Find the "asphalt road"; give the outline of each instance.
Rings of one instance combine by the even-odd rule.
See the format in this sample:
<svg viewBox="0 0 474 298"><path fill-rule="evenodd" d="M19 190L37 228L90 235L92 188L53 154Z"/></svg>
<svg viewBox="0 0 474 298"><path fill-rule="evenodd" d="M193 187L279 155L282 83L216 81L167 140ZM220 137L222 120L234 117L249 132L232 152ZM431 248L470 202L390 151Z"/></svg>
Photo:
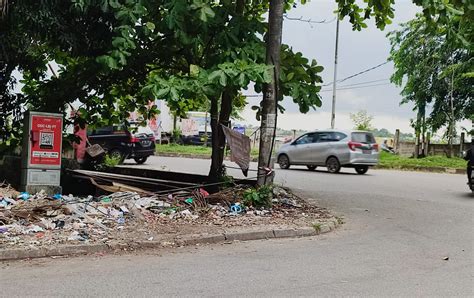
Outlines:
<svg viewBox="0 0 474 298"><path fill-rule="evenodd" d="M176 249L167 251L156 251L133 255L34 260L2 264L0 271L0 296L255 296L451 296L474 297L474 198L469 194L463 175L435 174L374 170L363 176L353 174L353 169L338 175L332 175L322 171L312 172L298 168L277 171L277 181L297 189L316 204L329 208L344 218L345 224L334 233L308 238L259 241ZM154 157L148 166L200 173L206 173L210 161Z"/></svg>

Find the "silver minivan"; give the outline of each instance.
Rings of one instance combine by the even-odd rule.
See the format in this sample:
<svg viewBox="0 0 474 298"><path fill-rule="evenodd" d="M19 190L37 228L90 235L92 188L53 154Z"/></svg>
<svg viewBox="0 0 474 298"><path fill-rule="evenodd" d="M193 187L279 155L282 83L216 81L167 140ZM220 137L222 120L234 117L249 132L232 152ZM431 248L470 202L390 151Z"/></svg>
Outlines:
<svg viewBox="0 0 474 298"><path fill-rule="evenodd" d="M319 166L327 167L329 173L338 173L342 167L347 167L354 168L358 174L364 174L368 171L369 167L377 165L379 158L379 147L372 133L365 131L350 131L329 130L325 131L317 131L306 133L289 143L282 145L277 153L277 158L280 168L287 169L292 165L306 165L309 170L314 170Z"/></svg>

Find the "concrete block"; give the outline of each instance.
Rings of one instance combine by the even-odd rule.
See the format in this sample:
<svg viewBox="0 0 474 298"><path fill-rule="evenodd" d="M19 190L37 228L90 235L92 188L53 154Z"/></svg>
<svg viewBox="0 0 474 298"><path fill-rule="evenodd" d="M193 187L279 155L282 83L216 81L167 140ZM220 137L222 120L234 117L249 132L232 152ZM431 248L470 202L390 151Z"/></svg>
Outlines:
<svg viewBox="0 0 474 298"><path fill-rule="evenodd" d="M297 236L301 237L312 236L319 234L315 231L315 229L311 227L306 227L308 228L300 228L296 230Z"/></svg>
<svg viewBox="0 0 474 298"><path fill-rule="evenodd" d="M62 188L61 186L47 185L26 185L24 190L29 193L31 194L35 194L43 190L45 191L47 195L52 196L59 193L60 195L62 192Z"/></svg>
<svg viewBox="0 0 474 298"><path fill-rule="evenodd" d="M327 233L331 231L331 229L329 225L327 224L322 224L320 228L319 234Z"/></svg>
<svg viewBox="0 0 474 298"><path fill-rule="evenodd" d="M224 234L220 234L222 235L213 235L190 238L187 238L183 239L185 245L207 244L213 244L223 242L226 240Z"/></svg>
<svg viewBox="0 0 474 298"><path fill-rule="evenodd" d="M0 250L0 260L30 259L35 258L49 257L53 256L74 255L87 254L101 252L109 250L108 246L104 244L89 245L86 244L82 245L72 245L49 248L43 248L27 250L23 249L12 249Z"/></svg>
<svg viewBox="0 0 474 298"><path fill-rule="evenodd" d="M297 230L295 229L278 229L273 231L276 238L282 238L293 237L297 237Z"/></svg>
<svg viewBox="0 0 474 298"><path fill-rule="evenodd" d="M225 239L229 241L236 241L234 240L243 241L265 239L274 238L273 230L269 230L267 231L258 231L252 232L232 233L225 233Z"/></svg>
<svg viewBox="0 0 474 298"><path fill-rule="evenodd" d="M330 230L334 230L335 229L337 225L336 226L336 221L331 221L326 224L329 226Z"/></svg>

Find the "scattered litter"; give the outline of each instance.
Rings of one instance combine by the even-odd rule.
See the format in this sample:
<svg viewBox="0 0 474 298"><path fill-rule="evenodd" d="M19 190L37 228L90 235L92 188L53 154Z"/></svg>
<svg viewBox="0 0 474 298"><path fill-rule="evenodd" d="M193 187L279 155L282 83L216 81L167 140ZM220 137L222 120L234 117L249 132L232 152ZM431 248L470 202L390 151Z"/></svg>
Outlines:
<svg viewBox="0 0 474 298"><path fill-rule="evenodd" d="M230 209L231 213L235 215L241 213L242 211L242 206L241 208L240 203L236 203L232 205L231 205Z"/></svg>
<svg viewBox="0 0 474 298"><path fill-rule="evenodd" d="M449 257L447 256L443 258L443 260L448 261L449 259Z"/></svg>
<svg viewBox="0 0 474 298"><path fill-rule="evenodd" d="M284 217L290 217L292 222L296 219L305 219L306 215L301 211L313 210L315 214L326 214L315 207L309 205L283 188L274 187L271 201L273 206L255 208L244 203L243 194L248 187L244 186L236 186L211 195L203 188L176 191L164 194L127 191L121 191L98 197L88 196L79 197L74 195L56 194L50 198L44 191L33 194L16 192L12 187L0 184L0 246L5 247L34 247L75 242L93 242L106 243L128 239L154 240L150 235L152 231L163 232L163 227L170 226L164 233L171 235L178 235L188 230L196 230L196 226L209 227L216 229L265 223L285 222Z"/></svg>
<svg viewBox="0 0 474 298"><path fill-rule="evenodd" d="M29 193L25 192L23 192L16 198L24 200L28 200L30 196Z"/></svg>
<svg viewBox="0 0 474 298"><path fill-rule="evenodd" d="M120 217L117 219L117 223L120 225L126 224L125 223L125 218L124 217Z"/></svg>

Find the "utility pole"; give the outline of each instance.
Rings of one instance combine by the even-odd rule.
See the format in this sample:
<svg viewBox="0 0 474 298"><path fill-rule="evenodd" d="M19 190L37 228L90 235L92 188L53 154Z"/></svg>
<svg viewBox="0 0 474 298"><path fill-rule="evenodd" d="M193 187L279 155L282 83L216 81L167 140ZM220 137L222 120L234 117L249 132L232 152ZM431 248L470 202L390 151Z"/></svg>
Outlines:
<svg viewBox="0 0 474 298"><path fill-rule="evenodd" d="M336 31L335 54L334 71L333 89L332 104L331 125L331 129L335 129L335 112L336 96L336 92L337 72L338 50L339 30L339 22L340 24L339 17L339 13L337 14Z"/></svg>
<svg viewBox="0 0 474 298"><path fill-rule="evenodd" d="M279 95L279 87L280 54L281 46L283 20L284 0L270 0L268 23L268 33L266 37L266 64L273 66L272 73L272 81L264 86L264 94L262 102L262 113L260 135L258 181L258 185L266 185L273 182L273 176L267 176L264 168L273 168L272 154L276 130L277 102Z"/></svg>
<svg viewBox="0 0 474 298"><path fill-rule="evenodd" d="M454 130L455 121L454 120L454 101L453 97L454 83L454 68L453 68L451 80L450 100L450 111L449 138L448 137L449 143L449 157L452 157L453 153Z"/></svg>

